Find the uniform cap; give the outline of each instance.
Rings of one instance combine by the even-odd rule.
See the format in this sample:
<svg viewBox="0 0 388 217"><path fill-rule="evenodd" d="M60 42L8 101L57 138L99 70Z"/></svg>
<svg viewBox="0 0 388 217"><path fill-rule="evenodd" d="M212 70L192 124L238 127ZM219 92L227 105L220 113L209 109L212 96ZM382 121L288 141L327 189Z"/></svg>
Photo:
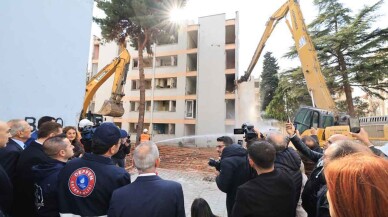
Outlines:
<svg viewBox="0 0 388 217"><path fill-rule="evenodd" d="M120 130L117 126L110 122L104 122L106 123L102 123L99 127L97 127L93 135L93 140L95 140L97 139L101 141L105 144L111 146L117 144L120 138L121 138L121 134Z"/></svg>

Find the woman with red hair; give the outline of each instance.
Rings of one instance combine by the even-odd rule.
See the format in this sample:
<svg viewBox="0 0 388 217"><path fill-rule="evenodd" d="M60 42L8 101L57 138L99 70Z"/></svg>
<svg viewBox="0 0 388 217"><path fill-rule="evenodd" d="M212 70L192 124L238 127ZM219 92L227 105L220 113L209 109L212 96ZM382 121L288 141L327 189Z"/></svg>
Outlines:
<svg viewBox="0 0 388 217"><path fill-rule="evenodd" d="M388 178L388 161L382 158L370 155L360 154L351 155L331 161L326 167L324 171L328 189L327 195L330 206L330 213L331 217L379 217L388 216L388 186L387 182Z"/></svg>

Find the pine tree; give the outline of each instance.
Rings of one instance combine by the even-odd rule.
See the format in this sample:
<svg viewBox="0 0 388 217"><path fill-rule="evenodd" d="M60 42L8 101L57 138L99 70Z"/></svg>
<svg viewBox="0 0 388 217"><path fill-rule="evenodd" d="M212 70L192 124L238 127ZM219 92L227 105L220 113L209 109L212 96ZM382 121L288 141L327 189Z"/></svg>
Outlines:
<svg viewBox="0 0 388 217"><path fill-rule="evenodd" d="M265 118L274 118L278 120L285 121L289 118L287 117L293 118L292 117L300 107L302 105L311 106L311 98L308 92L303 73L301 67L293 69L280 73L280 79L273 98L269 104L266 108L265 113Z"/></svg>
<svg viewBox="0 0 388 217"><path fill-rule="evenodd" d="M387 92L388 82L383 82L388 76L388 50L387 46L388 34L388 28L380 29L372 29L372 25L376 20L377 16L375 12L381 6L382 0L371 6L366 6L356 14L352 16L350 9L346 8L337 0L315 0L314 3L319 9L319 15L309 26L311 36L318 52L319 59L321 63L324 72L331 81L332 91L345 93L348 113L352 116L355 116L354 101L352 94L352 88L359 87L364 91L370 95L382 98L378 91L381 90Z"/></svg>
<svg viewBox="0 0 388 217"><path fill-rule="evenodd" d="M169 13L171 9L183 7L187 0L96 0L97 4L97 7L104 11L106 16L105 18L94 18L95 22L100 25L104 39L108 41L116 41L122 44L128 36L132 46L138 51L139 71L139 77L140 81L139 87L140 91L139 114L137 132L137 138L139 138L144 128L145 104L145 86L144 63L144 51L149 55L153 54L151 46L159 38L165 42L167 40L172 38L167 35L174 35L176 28L169 20Z"/></svg>
<svg viewBox="0 0 388 217"><path fill-rule="evenodd" d="M278 66L276 58L273 57L271 52L267 52L264 56L263 66L263 70L261 75L260 92L261 106L261 110L264 111L268 105L272 100L275 94L275 91L278 86L279 81L278 76L278 72L279 66Z"/></svg>

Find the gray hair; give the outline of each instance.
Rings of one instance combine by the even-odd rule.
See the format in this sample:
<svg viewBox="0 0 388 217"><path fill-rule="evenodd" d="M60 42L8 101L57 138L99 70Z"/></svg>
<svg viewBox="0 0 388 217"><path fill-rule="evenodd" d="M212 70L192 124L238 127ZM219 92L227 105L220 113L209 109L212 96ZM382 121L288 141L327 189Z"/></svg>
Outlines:
<svg viewBox="0 0 388 217"><path fill-rule="evenodd" d="M19 131L24 131L25 129L24 125L22 124L24 124L24 120L20 119L13 119L7 122L8 126L9 124L10 129L10 133L12 137L16 136Z"/></svg>
<svg viewBox="0 0 388 217"><path fill-rule="evenodd" d="M288 142L286 138L281 132L277 131L272 131L267 134L266 140L275 147L276 151L282 151L286 149L287 148L287 144ZM280 143L279 143L276 141L274 141L274 137L281 137L283 141Z"/></svg>
<svg viewBox="0 0 388 217"><path fill-rule="evenodd" d="M151 142L144 142L135 148L133 159L134 159L135 167L140 171L144 171L151 168L155 166L155 162L159 157L159 152L157 147L155 143Z"/></svg>

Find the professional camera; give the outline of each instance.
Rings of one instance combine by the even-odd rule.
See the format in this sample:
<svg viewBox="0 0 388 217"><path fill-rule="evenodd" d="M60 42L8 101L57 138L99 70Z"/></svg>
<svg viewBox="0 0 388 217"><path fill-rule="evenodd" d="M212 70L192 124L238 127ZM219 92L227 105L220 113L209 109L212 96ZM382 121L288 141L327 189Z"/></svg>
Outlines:
<svg viewBox="0 0 388 217"><path fill-rule="evenodd" d="M132 136L128 135L126 141L126 143L131 144L131 142L130 137Z"/></svg>
<svg viewBox="0 0 388 217"><path fill-rule="evenodd" d="M252 140L253 139L258 138L258 136L256 132L254 130L254 126L250 124L246 123L244 123L241 128L235 128L234 130L234 134L244 134L245 140L248 141Z"/></svg>
<svg viewBox="0 0 388 217"><path fill-rule="evenodd" d="M212 158L210 158L208 164L209 166L214 167L216 167L214 168L218 171L220 171L220 161L218 160L216 160Z"/></svg>

